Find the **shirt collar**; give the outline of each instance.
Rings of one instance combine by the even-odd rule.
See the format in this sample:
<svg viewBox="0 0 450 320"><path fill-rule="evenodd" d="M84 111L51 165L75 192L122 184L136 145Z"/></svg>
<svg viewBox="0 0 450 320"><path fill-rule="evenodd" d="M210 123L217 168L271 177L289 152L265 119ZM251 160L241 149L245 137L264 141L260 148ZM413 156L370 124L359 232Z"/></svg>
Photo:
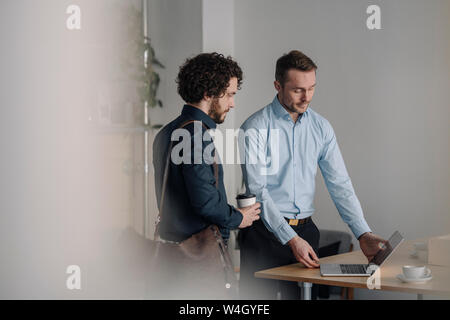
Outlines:
<svg viewBox="0 0 450 320"><path fill-rule="evenodd" d="M213 119L206 114L206 113L199 109L193 106L187 104L183 107L182 111L182 115L186 115L193 119L194 120L202 121L208 128L212 129L216 129L216 124Z"/></svg>
<svg viewBox="0 0 450 320"><path fill-rule="evenodd" d="M279 95L275 95L275 96L272 103L272 108L275 114L278 118L282 118L288 120L292 120L289 113L286 110L281 104L279 101L278 96ZM309 107L308 108L303 114L300 119L302 119L306 116L304 115L308 115Z"/></svg>

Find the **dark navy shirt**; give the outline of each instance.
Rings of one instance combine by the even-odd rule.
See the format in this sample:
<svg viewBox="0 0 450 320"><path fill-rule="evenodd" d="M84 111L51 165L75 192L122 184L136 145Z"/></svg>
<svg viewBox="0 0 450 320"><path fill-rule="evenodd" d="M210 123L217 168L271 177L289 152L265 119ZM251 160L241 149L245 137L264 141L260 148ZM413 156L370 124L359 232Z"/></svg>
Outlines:
<svg viewBox="0 0 450 320"><path fill-rule="evenodd" d="M218 226L224 239L229 239L229 230L238 228L242 220L242 214L232 206L227 203L227 198L223 181L223 170L222 165L218 163L218 184L217 188L214 173L214 167L208 159L201 157L200 163L194 161L194 140L199 140L194 138L194 130L195 126L192 122L184 128L190 132L191 161L185 161L178 165L171 159L162 215L159 230L161 238L172 241L181 241L202 230L213 223ZM164 172L173 131L189 120L201 121L208 129L216 129L216 123L205 113L196 107L185 105L180 116L161 129L155 139L153 146L153 163L155 171L155 186L158 208L162 207L160 201L161 196ZM214 150L214 146L207 147L214 142L210 139L201 139L200 145L201 153L208 147L207 151ZM186 142L183 137L174 142L173 146L177 151L182 149L177 144ZM201 127L201 136L205 134L206 128L197 124L197 128ZM178 154L183 155L182 151Z"/></svg>

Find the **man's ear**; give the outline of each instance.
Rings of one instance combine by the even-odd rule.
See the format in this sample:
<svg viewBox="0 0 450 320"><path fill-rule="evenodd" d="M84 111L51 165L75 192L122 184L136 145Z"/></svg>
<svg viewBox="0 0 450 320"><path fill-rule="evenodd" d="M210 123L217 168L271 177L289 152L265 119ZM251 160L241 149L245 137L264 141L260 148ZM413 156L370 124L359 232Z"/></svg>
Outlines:
<svg viewBox="0 0 450 320"><path fill-rule="evenodd" d="M274 86L278 93L279 92L282 90L282 86L281 85L278 81L274 81Z"/></svg>
<svg viewBox="0 0 450 320"><path fill-rule="evenodd" d="M204 94L203 98L208 104L211 103L212 99L212 97L210 97L205 94Z"/></svg>
<svg viewBox="0 0 450 320"><path fill-rule="evenodd" d="M200 103L205 109L205 112L208 112L210 109L212 104L213 98L208 96L205 93L202 100Z"/></svg>

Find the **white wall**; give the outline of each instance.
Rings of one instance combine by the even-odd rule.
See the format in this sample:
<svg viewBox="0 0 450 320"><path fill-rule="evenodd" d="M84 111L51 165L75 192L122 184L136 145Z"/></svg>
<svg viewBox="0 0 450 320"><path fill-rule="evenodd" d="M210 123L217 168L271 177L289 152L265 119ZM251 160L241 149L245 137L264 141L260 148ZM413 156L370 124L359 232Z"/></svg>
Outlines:
<svg viewBox="0 0 450 320"><path fill-rule="evenodd" d="M238 126L252 113L268 104L276 94L273 85L276 58L293 49L299 49L311 57L318 66L318 85L311 107L328 119L334 127L346 164L367 219L374 232L387 237L397 228L409 239L449 233L450 229L450 145L449 107L450 67L450 5L448 1L419 1L401 0L388 2L356 1L245 0L235 2L235 56L243 68L245 75L244 88L237 98L236 118ZM325 188L322 177L318 173L317 184L315 221L321 229L349 230L341 220ZM366 9L369 4L379 4L381 8L382 30L369 31L366 27ZM371 297L362 291L357 297Z"/></svg>
<svg viewBox="0 0 450 320"><path fill-rule="evenodd" d="M202 31L203 35L203 52L211 52L215 51L227 55L234 55L234 45L235 41L234 36L234 0L220 1L222 0L202 0L202 15L203 27Z"/></svg>

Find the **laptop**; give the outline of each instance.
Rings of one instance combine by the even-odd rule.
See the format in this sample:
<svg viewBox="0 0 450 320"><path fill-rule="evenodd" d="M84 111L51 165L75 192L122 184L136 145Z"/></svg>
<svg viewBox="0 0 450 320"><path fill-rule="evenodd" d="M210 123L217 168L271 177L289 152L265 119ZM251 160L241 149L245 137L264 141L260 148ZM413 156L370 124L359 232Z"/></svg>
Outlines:
<svg viewBox="0 0 450 320"><path fill-rule="evenodd" d="M391 255L404 239L402 235L396 230L385 245L385 250L379 250L378 252L370 262L369 264L320 264L320 272L322 276L363 276L368 277L372 275L375 270L381 266Z"/></svg>

